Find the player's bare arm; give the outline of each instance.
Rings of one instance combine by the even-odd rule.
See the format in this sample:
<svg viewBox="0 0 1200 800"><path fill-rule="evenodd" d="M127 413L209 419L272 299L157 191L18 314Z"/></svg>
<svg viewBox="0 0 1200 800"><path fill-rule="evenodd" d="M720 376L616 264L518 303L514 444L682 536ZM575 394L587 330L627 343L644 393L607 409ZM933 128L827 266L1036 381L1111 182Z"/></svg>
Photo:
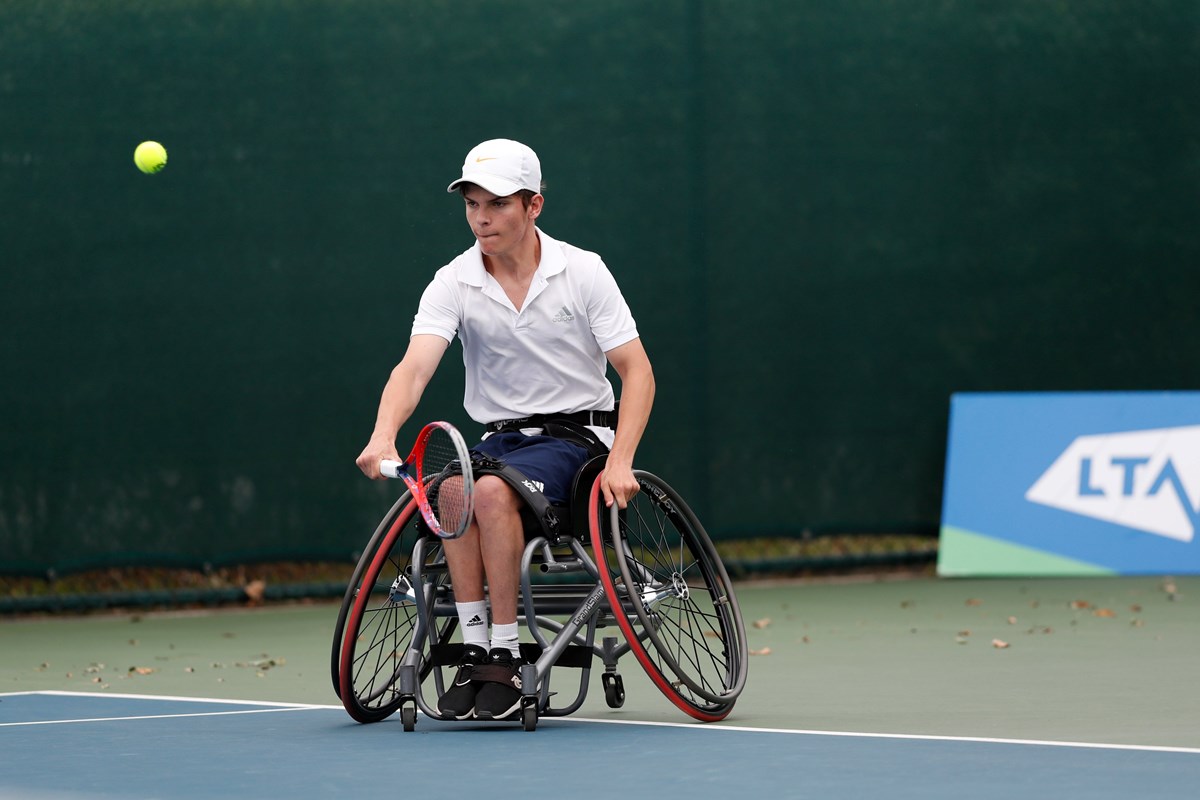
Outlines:
<svg viewBox="0 0 1200 800"><path fill-rule="evenodd" d="M607 352L606 356L621 379L620 412L613 445L610 451L601 485L606 505L611 506L614 501L623 509L639 488L632 472L633 459L650 415L655 392L655 382L651 364L639 337Z"/></svg>
<svg viewBox="0 0 1200 800"><path fill-rule="evenodd" d="M447 340L437 335L423 334L411 337L405 356L393 370L382 393L375 427L369 442L356 460L358 467L367 477L377 480L383 478L379 470L379 462L384 459L399 460L395 440L400 428L412 414L449 344Z"/></svg>

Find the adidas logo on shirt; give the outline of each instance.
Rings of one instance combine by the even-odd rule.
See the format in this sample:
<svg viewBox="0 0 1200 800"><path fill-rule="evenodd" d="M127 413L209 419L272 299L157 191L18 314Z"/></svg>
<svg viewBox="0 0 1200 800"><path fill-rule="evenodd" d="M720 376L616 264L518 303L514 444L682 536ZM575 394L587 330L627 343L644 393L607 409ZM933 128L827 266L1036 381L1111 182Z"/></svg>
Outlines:
<svg viewBox="0 0 1200 800"><path fill-rule="evenodd" d="M574 320L574 314L564 305L557 314L552 317L552 321L556 323L569 322Z"/></svg>

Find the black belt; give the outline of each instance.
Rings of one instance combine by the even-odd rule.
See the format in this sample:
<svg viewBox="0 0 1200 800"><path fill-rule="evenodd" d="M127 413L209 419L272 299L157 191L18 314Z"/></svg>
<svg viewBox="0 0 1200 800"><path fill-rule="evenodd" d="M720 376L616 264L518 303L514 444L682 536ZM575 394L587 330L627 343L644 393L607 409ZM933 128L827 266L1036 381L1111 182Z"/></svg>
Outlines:
<svg viewBox="0 0 1200 800"><path fill-rule="evenodd" d="M524 428L544 427L547 422L559 421L594 427L600 427L615 428L618 412L614 411L585 411L570 413L546 414L537 414L526 417L494 421L486 424L486 429L490 432L494 433L506 430L517 430Z"/></svg>

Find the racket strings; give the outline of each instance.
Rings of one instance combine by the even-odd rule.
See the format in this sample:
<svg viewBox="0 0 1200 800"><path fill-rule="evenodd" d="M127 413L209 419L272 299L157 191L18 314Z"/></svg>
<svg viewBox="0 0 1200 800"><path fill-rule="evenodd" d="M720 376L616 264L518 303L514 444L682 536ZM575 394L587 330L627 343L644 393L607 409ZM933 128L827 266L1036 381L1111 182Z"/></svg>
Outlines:
<svg viewBox="0 0 1200 800"><path fill-rule="evenodd" d="M438 523L445 531L460 531L465 528L470 511L470 482L463 477L463 464L460 457L460 451L451 435L439 427L431 432L425 446L419 471L423 478L434 477L433 481L427 490L427 495Z"/></svg>

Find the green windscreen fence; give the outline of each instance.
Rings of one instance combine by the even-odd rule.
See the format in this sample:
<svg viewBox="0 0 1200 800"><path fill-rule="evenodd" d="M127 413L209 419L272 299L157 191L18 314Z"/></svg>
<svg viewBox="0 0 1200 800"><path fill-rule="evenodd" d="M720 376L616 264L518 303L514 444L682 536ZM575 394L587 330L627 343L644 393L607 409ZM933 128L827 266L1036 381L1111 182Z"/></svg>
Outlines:
<svg viewBox="0 0 1200 800"><path fill-rule="evenodd" d="M548 185L542 226L549 234L602 254L625 290L659 379L655 413L637 459L688 498L714 537L797 536L809 531L931 531L938 525L949 393L960 390L1197 389L1200 189L1200 5L1190 0L1129 3L786 1L386 2L382 0L38 0L0 3L0 572L19 573L119 564L218 564L269 559L350 558L398 489L362 479L352 462L369 436L381 387L403 351L421 289L436 269L472 243L457 198L444 193L468 148L488 137L520 138L540 152ZM413 421L446 418L479 435L461 410L462 378L457 344L444 361ZM138 173L131 153L144 138L164 142L171 161L158 176Z"/></svg>

